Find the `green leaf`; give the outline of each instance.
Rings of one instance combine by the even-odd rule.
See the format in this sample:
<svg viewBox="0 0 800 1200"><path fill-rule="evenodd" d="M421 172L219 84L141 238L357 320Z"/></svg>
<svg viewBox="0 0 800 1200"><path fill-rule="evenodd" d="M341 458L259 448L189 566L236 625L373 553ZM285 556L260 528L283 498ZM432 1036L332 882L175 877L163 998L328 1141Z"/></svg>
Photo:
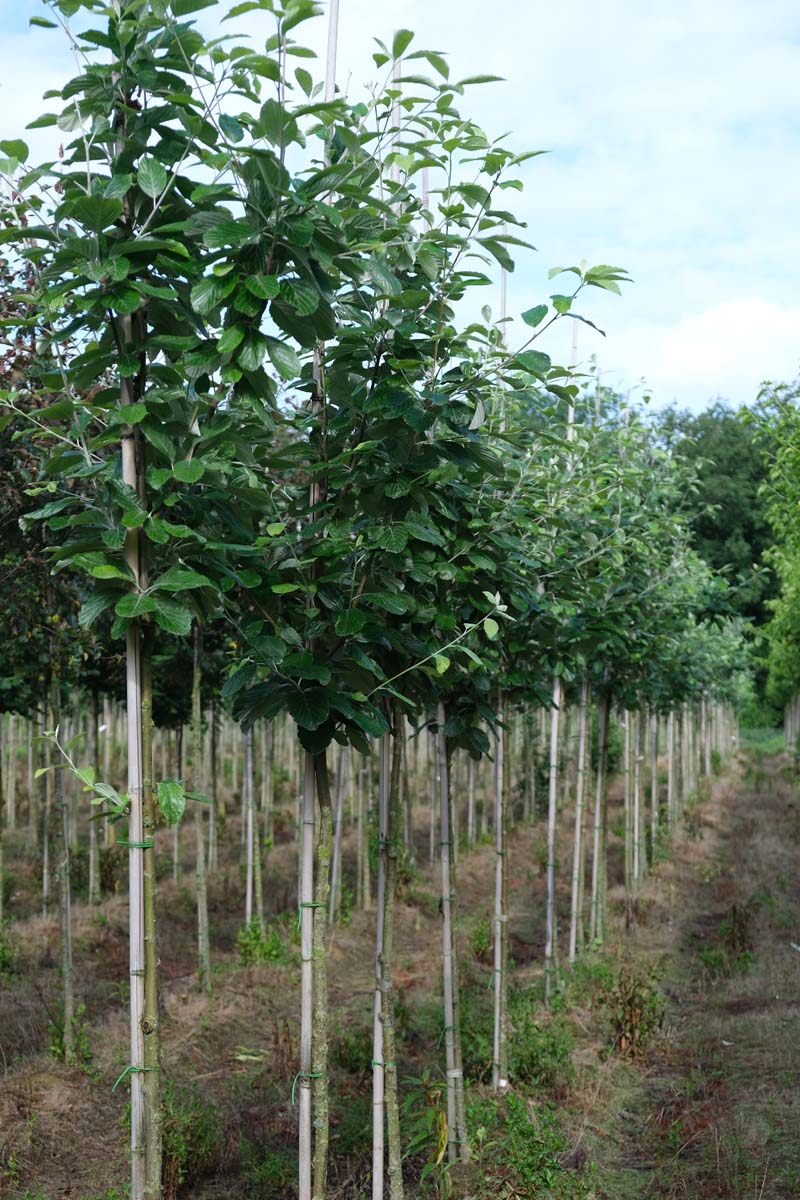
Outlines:
<svg viewBox="0 0 800 1200"><path fill-rule="evenodd" d="M434 657L435 668L438 675L444 674L450 668L450 659L441 654L436 654Z"/></svg>
<svg viewBox="0 0 800 1200"><path fill-rule="evenodd" d="M231 326L224 331L217 343L217 350L220 355L224 355L234 352L244 339L245 330L238 326Z"/></svg>
<svg viewBox="0 0 800 1200"><path fill-rule="evenodd" d="M140 160L137 172L137 182L142 191L149 197L155 199L163 193L167 185L168 179L167 171L161 163L151 156L146 156Z"/></svg>
<svg viewBox="0 0 800 1200"><path fill-rule="evenodd" d="M564 295L555 294L551 296L551 299L554 307L559 314L562 315L566 314L570 310L572 303L572 297Z"/></svg>
<svg viewBox="0 0 800 1200"><path fill-rule="evenodd" d="M118 220L122 213L122 201L118 198L107 198L97 194L80 197L72 206L72 212L76 220L80 222L86 229L98 234Z"/></svg>
<svg viewBox="0 0 800 1200"><path fill-rule="evenodd" d="M156 622L167 632L177 636L188 636L191 630L192 617L189 611L176 602L161 596L156 596L156 608L154 614Z"/></svg>
<svg viewBox="0 0 800 1200"><path fill-rule="evenodd" d="M312 315L317 309L319 305L319 293L313 285L304 281L295 279L282 280L280 288L281 295L298 314L303 317Z"/></svg>
<svg viewBox="0 0 800 1200"><path fill-rule="evenodd" d="M544 377L550 369L551 363L549 356L540 351L532 350L528 350L517 355L515 359L515 363L530 373L538 377Z"/></svg>
<svg viewBox="0 0 800 1200"><path fill-rule="evenodd" d="M179 781L171 780L164 780L157 783L156 794L158 807L169 825L174 825L179 822L185 810L186 798L183 786Z"/></svg>
<svg viewBox="0 0 800 1200"><path fill-rule="evenodd" d="M285 342L272 337L267 337L267 352L271 361L283 379L295 379L301 374L301 362L294 349Z"/></svg>
<svg viewBox="0 0 800 1200"><path fill-rule="evenodd" d="M175 479L181 482L188 483L194 483L198 481L202 478L205 469L202 461L195 459L184 459L173 464L172 472Z"/></svg>
<svg viewBox="0 0 800 1200"><path fill-rule="evenodd" d="M334 622L334 626L336 634L343 637L361 632L366 623L366 615L358 609L351 608L336 615Z"/></svg>
<svg viewBox="0 0 800 1200"><path fill-rule="evenodd" d="M487 637L491 640L495 640L499 633L499 625L492 617L486 617L483 622L483 627Z"/></svg>
<svg viewBox="0 0 800 1200"><path fill-rule="evenodd" d="M380 294L397 295L402 291L402 285L398 278L389 268L383 259L376 255L372 255L367 262L366 266L367 272Z"/></svg>
<svg viewBox="0 0 800 1200"><path fill-rule="evenodd" d="M525 311L521 314L523 322L530 327L535 328L539 325L546 316L548 311L547 305L541 304Z"/></svg>
<svg viewBox="0 0 800 1200"><path fill-rule="evenodd" d="M97 592L82 604L78 617L79 626L83 629L89 629L101 614L115 603L117 597L113 594Z"/></svg>
<svg viewBox="0 0 800 1200"><path fill-rule="evenodd" d="M377 539L377 545L391 553L400 553L405 550L408 540L408 532L406 528L398 525L390 525L381 530Z"/></svg>
<svg viewBox="0 0 800 1200"><path fill-rule="evenodd" d="M156 606L155 600L149 595L136 593L130 593L119 599L115 607L115 612L117 616L130 619L155 612Z"/></svg>
<svg viewBox="0 0 800 1200"><path fill-rule="evenodd" d="M396 59L400 58L413 40L414 35L412 31L405 29L401 29L395 32L392 43L392 57Z"/></svg>
<svg viewBox="0 0 800 1200"><path fill-rule="evenodd" d="M0 150L6 155L20 163L24 163L27 159L29 152L28 145L22 140L16 139L14 140L4 140L0 141Z"/></svg>
<svg viewBox="0 0 800 1200"><path fill-rule="evenodd" d="M326 722L330 712L330 700L327 692L321 688L315 688L295 693L290 698L288 704L289 711L298 726L303 729L314 730Z"/></svg>
<svg viewBox="0 0 800 1200"><path fill-rule="evenodd" d="M299 590L300 585L296 584L287 584L281 584L273 585L271 589L272 593L279 595L289 594Z"/></svg>
<svg viewBox="0 0 800 1200"><path fill-rule="evenodd" d="M222 131L229 140L235 143L240 142L244 136L244 128L236 118L227 114L222 114L219 119L219 125ZM211 0L212 4L216 0Z"/></svg>
<svg viewBox="0 0 800 1200"><path fill-rule="evenodd" d="M48 29L53 29L58 28L57 24L39 16L34 16L29 18L29 25L32 26Z"/></svg>
<svg viewBox="0 0 800 1200"><path fill-rule="evenodd" d="M120 579L130 583L131 581L131 573L121 569L111 564L101 564L91 568L91 575L98 579Z"/></svg>
<svg viewBox="0 0 800 1200"><path fill-rule="evenodd" d="M253 275L245 278L244 282L247 289L256 297L263 300L270 300L275 298L280 292L280 281L277 275Z"/></svg>
<svg viewBox="0 0 800 1200"><path fill-rule="evenodd" d="M160 576L151 586L153 591L160 590L166 590L174 592L201 587L213 586L212 581L206 576L191 569L179 566L172 566Z"/></svg>
<svg viewBox="0 0 800 1200"><path fill-rule="evenodd" d="M106 800L115 810L122 812L126 808L127 804L126 798L120 795L113 786L98 780L92 788L98 799L92 801L93 805Z"/></svg>

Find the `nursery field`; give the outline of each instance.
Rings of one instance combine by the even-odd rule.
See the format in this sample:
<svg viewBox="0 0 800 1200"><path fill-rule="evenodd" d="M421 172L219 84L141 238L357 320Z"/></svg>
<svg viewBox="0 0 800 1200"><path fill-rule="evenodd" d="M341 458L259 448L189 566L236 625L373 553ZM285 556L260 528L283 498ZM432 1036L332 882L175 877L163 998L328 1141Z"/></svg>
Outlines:
<svg viewBox="0 0 800 1200"><path fill-rule="evenodd" d="M793 868L800 839L799 788L786 759L745 753L685 813L671 860L657 863L626 924L621 842L613 842L608 943L565 971L549 1009L543 1003L541 918L546 892L541 824L515 831L510 839L511 1087L498 1098L491 1084L490 907L485 883L493 871L493 846L482 843L460 860L458 919L468 1118L475 1154L467 1176L449 1181L441 1139L445 1111L443 1070L434 1066L441 1037L441 999L432 969L441 923L435 878L428 866L410 867L398 890L396 939L397 1051L409 1195L427 1194L422 1178L441 1194L603 1197L794 1198L800 1185L796 949L791 939L800 919L800 897ZM222 864L208 901L216 948L210 997L194 987L194 906L185 883L160 882L163 1053L170 1079L165 1118L165 1194L202 1197L290 1195L296 1171L295 1120L291 1097L297 1049L297 945L291 857L280 844L265 858L268 910L263 964L249 962L256 944L239 940L227 915L244 900L237 860ZM59 991L57 922L35 915L16 921L6 943L0 1036L5 1056L1 1114L4 1194L40 1200L71 1196L109 1199L126 1195L127 1164L119 1133L127 1118L125 1095L111 1090L126 1055L125 905L112 896L97 906L75 904L74 959L81 1009L77 1064L65 1066L51 1044ZM331 1100L330 1196L367 1195L372 1099L372 1005L374 982L360 951L373 923L368 912L349 911L329 941ZM421 864L429 853L424 811L416 810L415 841ZM355 873L356 848L351 834L344 839L346 878ZM623 815L619 779L612 789L612 824ZM21 904L29 884L22 872L13 881ZM562 883L558 898L568 908L568 890ZM566 835L566 813L560 814L559 837Z"/></svg>

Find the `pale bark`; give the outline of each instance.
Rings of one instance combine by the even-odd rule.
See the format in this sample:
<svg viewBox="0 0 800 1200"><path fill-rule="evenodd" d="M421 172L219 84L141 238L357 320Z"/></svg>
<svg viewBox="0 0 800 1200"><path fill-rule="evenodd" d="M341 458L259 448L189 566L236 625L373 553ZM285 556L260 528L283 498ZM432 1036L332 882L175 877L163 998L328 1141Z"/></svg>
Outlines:
<svg viewBox="0 0 800 1200"><path fill-rule="evenodd" d="M401 766L404 746L402 716L399 705L395 701L394 713L391 770L388 799L386 867L383 932L380 968L381 1012L388 1162L389 1191L391 1200L403 1200L402 1148L400 1130L393 988L395 907L401 814Z"/></svg>
<svg viewBox="0 0 800 1200"><path fill-rule="evenodd" d="M324 1200L326 1190L329 1138L328 1028L327 971L325 937L331 858L332 822L332 807L326 753L322 752L314 757L315 778L319 805L319 832L317 842L315 873L316 880L313 916L313 989L314 996L312 1065L314 1110L313 1200Z"/></svg>
<svg viewBox="0 0 800 1200"><path fill-rule="evenodd" d="M576 782L576 804L574 833L570 924L568 957L571 965L575 960L577 951L581 909L581 885L584 857L583 851L584 799L586 767L587 719L588 713L589 691L588 679L584 678L581 689L578 741Z"/></svg>
<svg viewBox="0 0 800 1200"><path fill-rule="evenodd" d="M605 935L605 888L606 820L607 816L606 797L606 780L608 729L610 702L607 695L603 695L600 700L598 711L598 762L595 793L593 840L592 884L590 915L590 937L592 941L603 940Z"/></svg>
<svg viewBox="0 0 800 1200"><path fill-rule="evenodd" d="M493 1090L504 1090L508 1085L507 1038L507 1003L508 919L506 886L508 842L507 834L508 814L508 801L505 770L507 705L505 695L501 691L498 701L498 720L496 737L495 786L495 891L493 928L494 946L494 1019L492 1084Z"/></svg>
<svg viewBox="0 0 800 1200"><path fill-rule="evenodd" d="M545 947L545 1001L548 1005L552 996L556 935L555 876L556 823L558 792L558 766L559 722L562 699L562 687L560 678L556 676L553 683L553 706L551 710L550 756L547 844L546 942Z"/></svg>
<svg viewBox="0 0 800 1200"><path fill-rule="evenodd" d="M198 981L201 991L211 992L211 973L207 886L205 863L205 835L203 819L204 804L193 801L196 851L196 888L198 955ZM192 696L192 731L193 735L192 766L194 790L197 794L204 794L202 739L201 676L201 655L202 637L199 625L195 624L194 635L194 662Z"/></svg>
<svg viewBox="0 0 800 1200"><path fill-rule="evenodd" d="M301 979L300 1069L296 1080L299 1100L298 1191L298 1200L312 1200L312 1081L314 969L313 951L315 800L314 758L306 751L304 757L302 828L300 871Z"/></svg>

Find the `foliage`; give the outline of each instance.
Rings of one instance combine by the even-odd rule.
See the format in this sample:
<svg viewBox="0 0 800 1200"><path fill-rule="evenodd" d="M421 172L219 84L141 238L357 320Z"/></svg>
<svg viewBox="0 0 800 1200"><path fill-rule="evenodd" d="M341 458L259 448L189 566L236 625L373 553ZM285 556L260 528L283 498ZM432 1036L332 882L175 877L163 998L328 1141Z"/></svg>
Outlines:
<svg viewBox="0 0 800 1200"><path fill-rule="evenodd" d="M83 1068L89 1068L94 1058L89 1041L89 1024L86 1019L86 1006L79 1003L72 1017L73 1063ZM58 1062L66 1062L64 1038L64 1023L63 1008L59 1007L48 1022L49 1052Z"/></svg>
<svg viewBox="0 0 800 1200"><path fill-rule="evenodd" d="M11 979L15 972L18 952L18 940L12 932L9 921L5 921L0 924L0 980L7 981Z"/></svg>
<svg viewBox="0 0 800 1200"><path fill-rule="evenodd" d="M563 1166L563 1162L568 1146L555 1108L510 1091L504 1098L472 1097L468 1103L468 1127L484 1179L481 1195L492 1196L501 1193L532 1200L541 1195L551 1196L556 1200L589 1200L593 1193L591 1174Z"/></svg>
<svg viewBox="0 0 800 1200"><path fill-rule="evenodd" d="M201 1099L194 1088L177 1086L169 1079L163 1090L163 1144L162 1183L164 1200L174 1200L184 1187L192 1187L213 1169L217 1157L222 1127L220 1113L215 1104L206 1097Z"/></svg>
<svg viewBox="0 0 800 1200"><path fill-rule="evenodd" d="M512 1081L543 1091L560 1090L572 1080L572 1054L575 1045L574 1036L565 1018L559 1014L535 1018L531 1012L530 999L520 992L510 997L511 1033L509 1051L509 1071Z"/></svg>
<svg viewBox="0 0 800 1200"><path fill-rule="evenodd" d="M276 923L263 924L255 915L250 921L241 927L237 934L236 947L242 966L248 966L281 963L290 961L290 953L280 929Z"/></svg>
<svg viewBox="0 0 800 1200"><path fill-rule="evenodd" d="M658 985L663 975L663 965L658 963L648 967L623 964L616 973L611 986L606 988L599 997L599 1003L606 1010L611 1026L611 1048L622 1055L635 1059L640 1058L660 1029L665 1016L665 1001Z"/></svg>

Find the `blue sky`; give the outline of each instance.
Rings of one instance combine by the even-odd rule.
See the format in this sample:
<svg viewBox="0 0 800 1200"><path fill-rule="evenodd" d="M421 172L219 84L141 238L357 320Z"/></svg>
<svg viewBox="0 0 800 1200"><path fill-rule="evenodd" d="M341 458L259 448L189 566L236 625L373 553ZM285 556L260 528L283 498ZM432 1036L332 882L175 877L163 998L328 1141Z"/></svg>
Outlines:
<svg viewBox="0 0 800 1200"><path fill-rule="evenodd" d="M575 0L554 5L538 0L499 0L494 5L467 0L341 0L339 81L354 93L373 77L371 37L389 38L398 25L416 30L416 45L449 52L452 78L483 72L503 75L505 83L473 89L464 105L491 132L511 131L513 146L550 151L526 167L526 195L514 199L538 252L525 258L509 282L509 311L521 311L548 295L547 268L586 260L624 265L636 281L621 299L596 294L586 310L609 334L605 341L581 326L579 359L596 354L606 381L624 389L637 388L643 378L659 404L672 402L696 408L718 395L740 404L752 401L762 380L795 377L800 363L800 6L793 0L673 0L667 5L638 0ZM60 33L27 29L28 17L45 11L36 0L0 0L0 30L4 43L4 70L0 86L0 137L20 136L24 124L49 106L40 94L74 72ZM561 360L569 356L566 331L546 348ZM321 20L313 37L321 51L326 30Z"/></svg>

